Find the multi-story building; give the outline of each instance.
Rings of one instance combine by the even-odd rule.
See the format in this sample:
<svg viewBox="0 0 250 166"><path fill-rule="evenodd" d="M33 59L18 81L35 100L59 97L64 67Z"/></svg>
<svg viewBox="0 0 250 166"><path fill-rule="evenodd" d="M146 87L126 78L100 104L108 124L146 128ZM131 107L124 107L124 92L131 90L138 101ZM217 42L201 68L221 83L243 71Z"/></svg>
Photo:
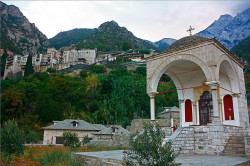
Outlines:
<svg viewBox="0 0 250 166"><path fill-rule="evenodd" d="M6 64L5 68L4 77L3 76L4 80L6 77L12 78L24 76L25 67L27 62L28 55L23 56L19 55L14 55L16 56L10 55L9 55L6 60Z"/></svg>

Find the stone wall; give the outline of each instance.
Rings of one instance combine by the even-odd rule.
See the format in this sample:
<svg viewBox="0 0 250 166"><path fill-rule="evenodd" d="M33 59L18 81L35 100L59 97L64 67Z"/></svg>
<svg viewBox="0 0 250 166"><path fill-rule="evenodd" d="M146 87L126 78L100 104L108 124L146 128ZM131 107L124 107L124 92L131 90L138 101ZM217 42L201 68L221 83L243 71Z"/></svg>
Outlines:
<svg viewBox="0 0 250 166"><path fill-rule="evenodd" d="M130 131L131 134L134 134L143 130L143 124L145 123L149 123L152 121L149 119L133 119L131 123L131 126L127 126L127 128L126 129ZM160 127L170 127L171 124L170 119L156 119L155 121L159 123Z"/></svg>
<svg viewBox="0 0 250 166"><path fill-rule="evenodd" d="M113 134L112 139L100 140L91 140L89 144L89 145L102 146L118 147L122 147L127 146L129 145L130 135L114 135Z"/></svg>
<svg viewBox="0 0 250 166"><path fill-rule="evenodd" d="M180 150L180 154L183 155L193 155L194 153L194 128L192 127L188 127L182 128L184 127L179 127L173 134L173 135L168 139L172 141L172 147L173 149L177 154Z"/></svg>
<svg viewBox="0 0 250 166"><path fill-rule="evenodd" d="M44 130L43 144L56 144L56 137L62 137L64 131L65 132L70 130ZM75 130L77 131L69 131L72 132L76 133L79 139L79 141L82 141L83 137L84 138L87 134L89 138L92 138L92 133L97 131L79 131Z"/></svg>
<svg viewBox="0 0 250 166"><path fill-rule="evenodd" d="M244 129L241 127L232 126L220 125L209 125L205 126L198 126L180 127L165 141L172 141L172 144L174 151L178 152L180 147L181 147L181 154L184 155L191 155L195 154L208 155L221 155L222 152L227 143L230 136L244 136Z"/></svg>
<svg viewBox="0 0 250 166"><path fill-rule="evenodd" d="M224 148L228 142L229 137L232 136L243 136L244 134L243 128L241 127L232 126L218 125L211 125L207 126L197 126L194 128L195 146L195 154L199 154L216 155L221 155L221 154L224 149Z"/></svg>

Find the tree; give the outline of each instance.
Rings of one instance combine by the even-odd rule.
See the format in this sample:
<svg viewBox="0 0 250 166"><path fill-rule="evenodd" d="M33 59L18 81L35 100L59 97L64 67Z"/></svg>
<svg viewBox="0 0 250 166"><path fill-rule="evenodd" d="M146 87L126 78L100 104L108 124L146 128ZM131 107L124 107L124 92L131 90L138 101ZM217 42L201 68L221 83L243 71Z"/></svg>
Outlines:
<svg viewBox="0 0 250 166"><path fill-rule="evenodd" d="M124 163L128 166L132 166L134 161L138 161L139 165L155 166L176 166L180 165L179 163L175 163L175 158L179 155L174 153L171 147L171 143L169 142L168 142L164 145L162 144L165 137L165 134L161 129L158 123L145 123L144 126L144 130L143 134L135 136L135 135L131 137L130 144L130 149L126 151L124 151L124 159L123 157Z"/></svg>
<svg viewBox="0 0 250 166"><path fill-rule="evenodd" d="M86 70L84 69L80 71L80 76L83 78L87 77L87 75L88 75Z"/></svg>
<svg viewBox="0 0 250 166"><path fill-rule="evenodd" d="M80 143L78 137L77 139L77 135L76 133L68 132L63 132L63 145L67 147L70 147L72 149L76 149L80 147Z"/></svg>
<svg viewBox="0 0 250 166"><path fill-rule="evenodd" d="M18 128L16 123L13 119L13 121L5 122L3 128L0 129L1 137L1 150L6 153L7 153L7 157L5 165L7 165L11 154L16 154L18 155L23 153L25 148L24 146L24 142L25 140L23 131Z"/></svg>
<svg viewBox="0 0 250 166"><path fill-rule="evenodd" d="M56 69L52 68L48 68L46 71L50 73L56 73Z"/></svg>
<svg viewBox="0 0 250 166"><path fill-rule="evenodd" d="M28 130L27 132L26 130L25 137L25 142L28 143L33 143L31 144L36 143L37 143L37 135L34 131Z"/></svg>
<svg viewBox="0 0 250 166"><path fill-rule="evenodd" d="M2 56L1 57L1 76L4 76L5 67L6 63L6 60L8 56L6 49L4 49L4 52Z"/></svg>
<svg viewBox="0 0 250 166"><path fill-rule="evenodd" d="M146 76L146 67L140 66L138 68L137 66L135 73L140 74L144 76Z"/></svg>
<svg viewBox="0 0 250 166"><path fill-rule="evenodd" d="M93 64L92 66L91 64L91 72L98 73L104 73L105 71L105 67L102 65L97 65Z"/></svg>
<svg viewBox="0 0 250 166"><path fill-rule="evenodd" d="M32 64L32 56L31 53L28 57L25 69L24 76L28 76L34 73L33 67Z"/></svg>
<svg viewBox="0 0 250 166"><path fill-rule="evenodd" d="M124 51L128 51L126 50L132 49L132 44L129 42L123 42L122 49Z"/></svg>

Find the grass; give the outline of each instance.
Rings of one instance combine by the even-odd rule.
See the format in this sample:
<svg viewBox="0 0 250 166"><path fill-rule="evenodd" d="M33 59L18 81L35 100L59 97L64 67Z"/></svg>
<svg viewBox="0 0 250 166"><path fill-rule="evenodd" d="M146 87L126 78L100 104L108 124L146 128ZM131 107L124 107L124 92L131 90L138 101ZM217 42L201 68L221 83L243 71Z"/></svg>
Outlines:
<svg viewBox="0 0 250 166"><path fill-rule="evenodd" d="M78 166L83 165L83 161L78 158L72 158L71 156L71 152L69 151L64 152L63 150L58 150L54 149L53 151L49 152L46 151L40 159L40 163L43 165L52 166L56 165L58 166L60 165L65 166L63 165Z"/></svg>
<svg viewBox="0 0 250 166"><path fill-rule="evenodd" d="M25 150L23 154L19 156L12 154L10 158L9 166L39 166L43 165L54 166L61 166L70 165L74 166L83 165L83 161L77 158L72 158L70 154L71 153L70 149L63 146L56 146L52 145L46 146L36 146L32 145L34 146L26 146ZM125 147L107 147L90 145L86 145L81 147L77 149L77 152L83 152L100 151L119 150L128 149ZM1 152L0 155L0 165L4 165L5 163L6 158L5 154Z"/></svg>

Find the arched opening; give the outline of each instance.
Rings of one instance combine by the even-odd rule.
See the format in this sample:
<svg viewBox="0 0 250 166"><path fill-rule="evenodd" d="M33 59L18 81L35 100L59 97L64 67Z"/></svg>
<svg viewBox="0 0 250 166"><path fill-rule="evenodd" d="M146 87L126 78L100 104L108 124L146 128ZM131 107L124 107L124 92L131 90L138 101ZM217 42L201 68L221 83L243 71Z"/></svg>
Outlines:
<svg viewBox="0 0 250 166"><path fill-rule="evenodd" d="M211 123L213 119L213 109L212 96L209 91L205 91L201 97L200 96L199 105L200 125L207 125L207 123Z"/></svg>
<svg viewBox="0 0 250 166"><path fill-rule="evenodd" d="M223 99L224 107L224 112L225 120L234 120L234 114L233 103L232 96L230 95L225 95Z"/></svg>
<svg viewBox="0 0 250 166"><path fill-rule="evenodd" d="M199 123L199 112L197 112L198 107L197 106L198 101L204 90L208 88L205 82L207 82L207 79L201 67L197 64L189 60L176 60L163 68L162 74L159 78L159 80L155 80L154 84L157 84L157 91L158 93L155 98L156 106L156 115L161 111L159 105L162 99L159 97L165 97L166 100L170 102L164 107L175 107L173 106L179 107L180 112L179 113L180 118L178 122L178 126L186 126ZM167 78L169 82L163 82Z"/></svg>
<svg viewBox="0 0 250 166"><path fill-rule="evenodd" d="M228 60L224 58L225 59L220 62L219 72L220 92L220 100L222 100L222 103L220 107L221 109L221 113L223 116L223 124L230 125L234 125L238 126L240 122L239 121L239 108L237 95L233 96L235 94L239 93L239 84L238 77L235 70L234 69L233 65Z"/></svg>
<svg viewBox="0 0 250 166"><path fill-rule="evenodd" d="M192 122L193 121L192 114L192 103L190 99L187 99L185 102L185 122Z"/></svg>

